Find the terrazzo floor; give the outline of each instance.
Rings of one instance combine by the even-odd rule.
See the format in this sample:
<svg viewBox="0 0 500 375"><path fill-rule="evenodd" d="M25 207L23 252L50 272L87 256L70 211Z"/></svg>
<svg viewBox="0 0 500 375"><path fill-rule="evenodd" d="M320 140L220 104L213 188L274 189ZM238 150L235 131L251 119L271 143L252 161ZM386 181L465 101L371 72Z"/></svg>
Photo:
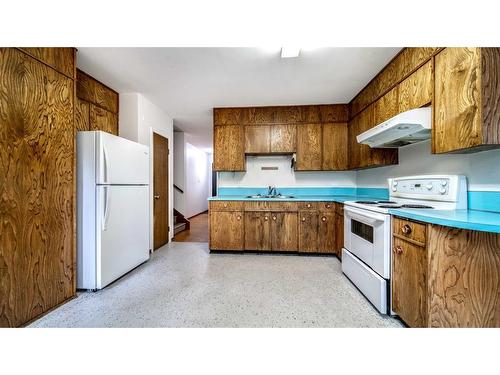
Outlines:
<svg viewBox="0 0 500 375"><path fill-rule="evenodd" d="M29 327L403 327L397 319L380 315L341 272L340 262L334 257L249 254L209 254L207 243L172 242L155 252L149 261L132 271L103 290L94 293L82 292L74 299L32 323Z"/></svg>

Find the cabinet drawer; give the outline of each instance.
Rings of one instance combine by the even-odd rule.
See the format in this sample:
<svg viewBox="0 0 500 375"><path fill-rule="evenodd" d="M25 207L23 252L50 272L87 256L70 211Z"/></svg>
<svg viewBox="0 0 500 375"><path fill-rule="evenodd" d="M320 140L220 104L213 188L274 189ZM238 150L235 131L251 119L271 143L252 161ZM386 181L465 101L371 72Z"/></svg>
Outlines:
<svg viewBox="0 0 500 375"><path fill-rule="evenodd" d="M242 201L210 201L210 210L217 211L242 211L244 202Z"/></svg>
<svg viewBox="0 0 500 375"><path fill-rule="evenodd" d="M318 202L317 205L318 210L322 212L334 212L335 210L335 203L333 202Z"/></svg>
<svg viewBox="0 0 500 375"><path fill-rule="evenodd" d="M255 201L246 201L248 202L244 202L244 211L269 211L270 203L272 202L264 201L257 202Z"/></svg>
<svg viewBox="0 0 500 375"><path fill-rule="evenodd" d="M318 202L299 202L298 205L298 209L301 210L317 210L318 208Z"/></svg>
<svg viewBox="0 0 500 375"><path fill-rule="evenodd" d="M298 211L298 203L296 202L269 202L269 210L271 211L286 212L294 212Z"/></svg>
<svg viewBox="0 0 500 375"><path fill-rule="evenodd" d="M426 241L426 224L420 223L413 221L408 220L401 218L393 217L393 233L398 236L412 240L425 245Z"/></svg>

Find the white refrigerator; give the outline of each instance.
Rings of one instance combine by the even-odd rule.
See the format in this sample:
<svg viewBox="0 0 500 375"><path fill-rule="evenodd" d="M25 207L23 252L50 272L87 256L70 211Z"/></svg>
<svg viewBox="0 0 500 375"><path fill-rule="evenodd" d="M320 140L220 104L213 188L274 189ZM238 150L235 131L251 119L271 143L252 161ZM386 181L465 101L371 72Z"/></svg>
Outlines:
<svg viewBox="0 0 500 375"><path fill-rule="evenodd" d="M77 132L77 288L82 289L95 290L103 288L137 266L149 259L149 199L149 147L100 131Z"/></svg>

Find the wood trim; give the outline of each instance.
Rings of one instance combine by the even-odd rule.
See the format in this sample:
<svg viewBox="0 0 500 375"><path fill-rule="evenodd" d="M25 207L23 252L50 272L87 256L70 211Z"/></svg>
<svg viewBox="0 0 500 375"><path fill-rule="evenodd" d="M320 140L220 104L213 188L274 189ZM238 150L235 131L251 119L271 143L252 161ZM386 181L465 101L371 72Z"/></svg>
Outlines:
<svg viewBox="0 0 500 375"><path fill-rule="evenodd" d="M190 220L200 215L204 214L208 214L208 210L206 210L204 211L199 213L187 218L189 220Z"/></svg>

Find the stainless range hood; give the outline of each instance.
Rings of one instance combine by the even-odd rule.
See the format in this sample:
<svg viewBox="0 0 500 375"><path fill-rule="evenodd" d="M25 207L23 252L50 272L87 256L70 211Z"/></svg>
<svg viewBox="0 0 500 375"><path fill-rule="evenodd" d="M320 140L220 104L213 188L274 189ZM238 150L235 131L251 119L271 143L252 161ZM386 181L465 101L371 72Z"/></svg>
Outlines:
<svg viewBox="0 0 500 375"><path fill-rule="evenodd" d="M431 129L432 115L430 107L424 107L403 112L357 136L358 143L368 145L373 148L396 148L430 139L431 135Z"/></svg>

